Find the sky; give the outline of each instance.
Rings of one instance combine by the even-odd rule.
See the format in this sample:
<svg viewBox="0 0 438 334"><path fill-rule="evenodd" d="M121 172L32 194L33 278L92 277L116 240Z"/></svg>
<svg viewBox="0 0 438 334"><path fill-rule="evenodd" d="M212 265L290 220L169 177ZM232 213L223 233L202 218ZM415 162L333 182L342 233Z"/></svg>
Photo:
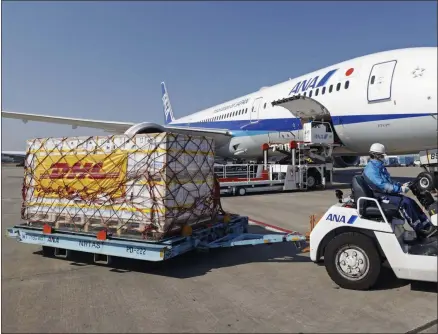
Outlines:
<svg viewBox="0 0 438 334"><path fill-rule="evenodd" d="M163 124L164 119L161 98L160 82L165 81L176 118L183 116L309 72L352 58L390 49L424 46L437 46L437 2L431 1L313 2L235 2L192 2L66 1L28 2L24 1L6 2L2 1L2 110L30 113L105 120L138 122L149 121ZM103 135L103 131L86 128L73 129L69 126L6 119L2 119L2 150L25 150L25 141L32 138L89 135Z"/></svg>

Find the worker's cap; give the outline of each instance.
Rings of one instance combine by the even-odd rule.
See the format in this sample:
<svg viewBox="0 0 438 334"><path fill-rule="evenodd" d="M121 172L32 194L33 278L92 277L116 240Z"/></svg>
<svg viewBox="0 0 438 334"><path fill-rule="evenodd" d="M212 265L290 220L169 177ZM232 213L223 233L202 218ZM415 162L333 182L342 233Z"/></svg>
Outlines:
<svg viewBox="0 0 438 334"><path fill-rule="evenodd" d="M372 153L381 155L385 155L386 154L386 150L384 145L379 143L375 143L371 145L369 152Z"/></svg>

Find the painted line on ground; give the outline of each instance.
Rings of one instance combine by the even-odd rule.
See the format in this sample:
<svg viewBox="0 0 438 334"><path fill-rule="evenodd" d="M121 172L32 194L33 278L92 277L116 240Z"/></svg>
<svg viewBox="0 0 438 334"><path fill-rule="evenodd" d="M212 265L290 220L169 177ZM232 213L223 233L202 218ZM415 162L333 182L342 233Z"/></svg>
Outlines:
<svg viewBox="0 0 438 334"><path fill-rule="evenodd" d="M249 223L253 225L257 225L262 226L269 230L277 232L288 233L295 233L295 232L291 230L285 229L281 227L273 225L258 221L254 219L250 218L248 218Z"/></svg>

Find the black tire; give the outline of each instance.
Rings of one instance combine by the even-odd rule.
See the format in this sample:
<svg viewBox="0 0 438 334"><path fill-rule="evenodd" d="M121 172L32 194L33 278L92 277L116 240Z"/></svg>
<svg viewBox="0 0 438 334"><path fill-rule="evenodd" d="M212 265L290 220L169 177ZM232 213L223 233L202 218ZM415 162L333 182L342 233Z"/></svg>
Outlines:
<svg viewBox="0 0 438 334"><path fill-rule="evenodd" d="M42 247L42 253L44 257L54 257L54 255L55 249L53 247L43 246Z"/></svg>
<svg viewBox="0 0 438 334"><path fill-rule="evenodd" d="M382 262L378 252L374 243L370 238L360 233L354 232L347 232L337 236L329 242L325 249L324 258L324 262L327 272L330 277L336 284L345 289L356 290L367 290L374 286L378 279L380 274ZM347 251L353 254L356 252L356 259L363 257L362 263L364 263L368 270L364 269L366 273L356 278L348 277L348 273L342 274L341 264L337 265L337 258L338 254L344 253L341 249L345 248L345 255Z"/></svg>
<svg viewBox="0 0 438 334"><path fill-rule="evenodd" d="M314 169L310 169L308 172L307 177L307 181L306 179L307 185L307 189L314 190L321 182L320 174L315 170ZM314 180L310 182L309 181L309 180Z"/></svg>
<svg viewBox="0 0 438 334"><path fill-rule="evenodd" d="M246 195L246 189L243 187L238 187L240 188L236 188L236 193L238 196L242 196Z"/></svg>
<svg viewBox="0 0 438 334"><path fill-rule="evenodd" d="M421 190L425 190L428 191L434 189L435 185L434 184L435 182L434 177L431 173L427 172L422 172L416 177L420 180L418 182L418 186Z"/></svg>

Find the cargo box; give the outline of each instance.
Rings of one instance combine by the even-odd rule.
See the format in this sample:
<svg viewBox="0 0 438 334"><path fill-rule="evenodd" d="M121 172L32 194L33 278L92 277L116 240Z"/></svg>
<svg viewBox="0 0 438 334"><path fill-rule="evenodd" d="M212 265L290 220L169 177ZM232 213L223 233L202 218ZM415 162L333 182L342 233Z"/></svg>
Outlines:
<svg viewBox="0 0 438 334"><path fill-rule="evenodd" d="M119 237L159 239L180 231L182 226L187 225L191 226L211 221L215 217L214 194L214 143L212 139L171 133L150 134L57 138L34 139L27 142L27 154L23 190L22 217L30 225L35 226L47 224L57 229L95 234L103 229Z"/></svg>

